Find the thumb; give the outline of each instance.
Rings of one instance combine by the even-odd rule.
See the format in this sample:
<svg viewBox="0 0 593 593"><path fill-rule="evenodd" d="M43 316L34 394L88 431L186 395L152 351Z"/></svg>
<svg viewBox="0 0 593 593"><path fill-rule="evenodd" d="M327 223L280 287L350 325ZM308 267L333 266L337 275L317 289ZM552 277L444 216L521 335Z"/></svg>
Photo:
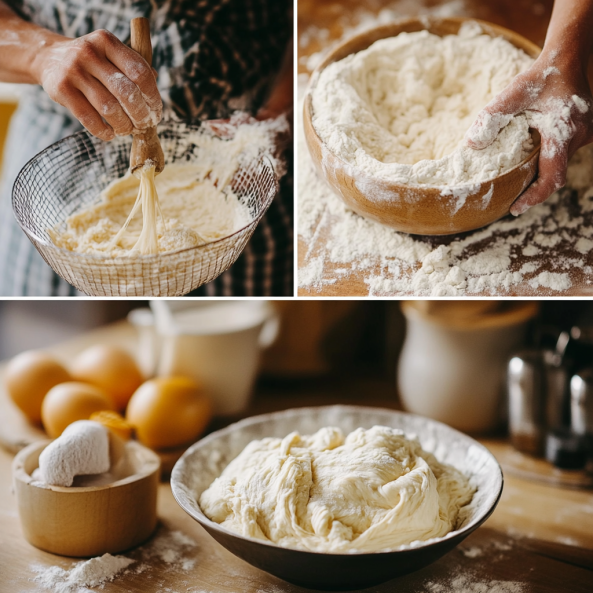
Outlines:
<svg viewBox="0 0 593 593"><path fill-rule="evenodd" d="M526 91L526 86L521 76L517 76L504 90L491 100L479 114L474 122L465 135L465 144L471 148L479 150L485 148L494 142L500 130L506 126L516 114L527 109L534 98Z"/></svg>

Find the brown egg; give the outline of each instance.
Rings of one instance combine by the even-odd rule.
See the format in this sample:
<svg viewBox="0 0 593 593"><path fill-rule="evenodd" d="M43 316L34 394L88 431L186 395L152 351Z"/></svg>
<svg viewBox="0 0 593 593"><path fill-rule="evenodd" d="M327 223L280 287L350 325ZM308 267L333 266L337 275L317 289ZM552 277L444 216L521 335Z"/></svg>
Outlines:
<svg viewBox="0 0 593 593"><path fill-rule="evenodd" d="M71 374L75 380L93 384L105 391L113 399L116 410L123 411L132 395L142 383L144 379L134 358L126 351L116 347L104 345L97 345L84 350L73 362L71 366Z"/></svg>
<svg viewBox="0 0 593 593"><path fill-rule="evenodd" d="M71 380L71 376L63 365L46 353L39 351L28 351L15 356L8 364L5 375L5 386L10 397L31 422L39 424L41 420L41 410L43 400L49 390L56 385Z"/></svg>
<svg viewBox="0 0 593 593"><path fill-rule="evenodd" d="M64 429L74 421L89 419L94 412L114 409L112 400L105 392L93 385L71 381L54 386L47 394L43 402L41 415L44 428L51 438L56 438L61 435Z"/></svg>
<svg viewBox="0 0 593 593"><path fill-rule="evenodd" d="M163 449L176 447L192 443L205 429L212 416L212 411L210 402L196 382L186 377L163 377L146 381L132 396L127 409L126 418L135 428L137 438L145 445L154 449Z"/></svg>

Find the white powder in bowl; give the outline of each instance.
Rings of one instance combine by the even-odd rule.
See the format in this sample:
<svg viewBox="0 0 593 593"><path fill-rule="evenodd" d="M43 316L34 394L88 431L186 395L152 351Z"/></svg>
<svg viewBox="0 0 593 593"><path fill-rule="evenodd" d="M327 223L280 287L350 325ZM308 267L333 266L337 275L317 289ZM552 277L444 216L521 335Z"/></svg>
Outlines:
<svg viewBox="0 0 593 593"><path fill-rule="evenodd" d="M482 150L474 150L464 145L464 135L482 108L518 74L529 68L534 60L504 39L483 34L478 23L470 21L463 24L458 35L437 36L426 31L405 33L375 42L367 49L330 64L311 85L314 127L329 151L368 176L408 185L457 186L490 180L520 163L533 149L527 118L523 115L505 116L504 127L490 146ZM456 192L458 210L466 200Z"/></svg>
<svg viewBox="0 0 593 593"><path fill-rule="evenodd" d="M312 295L323 291L325 286L334 284L333 293L344 294L339 282L349 282L344 289L350 295L355 280L355 295L384 296L445 296L518 294L523 295L556 295L576 285L591 286L593 275L590 248L593 244L593 144L581 149L570 162L566 188L555 193L550 199L516 218L509 216L482 229L461 235L431 238L407 235L364 218L349 210L317 174L307 149L302 126L298 130L298 228L302 261L298 276L299 288L310 290ZM555 275L539 277L544 271Z"/></svg>

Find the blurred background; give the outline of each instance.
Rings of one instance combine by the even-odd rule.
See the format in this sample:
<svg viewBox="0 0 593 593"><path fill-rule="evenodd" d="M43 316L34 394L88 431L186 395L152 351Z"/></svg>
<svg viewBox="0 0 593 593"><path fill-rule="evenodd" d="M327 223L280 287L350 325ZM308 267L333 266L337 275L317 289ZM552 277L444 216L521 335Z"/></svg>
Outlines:
<svg viewBox="0 0 593 593"><path fill-rule="evenodd" d="M41 349L59 354L67 368L77 352L92 344L105 342L124 347L134 356L145 378L153 376L188 375L200 382L213 403L214 417L207 430L212 430L244 416L293 407L336 404L368 405L399 409L428 416L474 435L507 439L516 450L568 470L585 468L593 425L593 303L589 301L373 301L245 301L158 301L0 301L0 359L8 359L26 350Z"/></svg>

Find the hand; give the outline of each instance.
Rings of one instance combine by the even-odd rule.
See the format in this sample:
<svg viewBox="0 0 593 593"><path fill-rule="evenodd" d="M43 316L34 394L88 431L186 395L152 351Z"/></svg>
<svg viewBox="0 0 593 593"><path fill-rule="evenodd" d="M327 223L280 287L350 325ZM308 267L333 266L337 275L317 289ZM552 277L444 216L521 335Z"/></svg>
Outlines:
<svg viewBox="0 0 593 593"><path fill-rule="evenodd" d="M538 177L514 203L511 208L511 213L516 216L522 214L531 207L544 201L555 191L565 184L568 159L582 146L593 141L593 102L584 67L556 51L544 51L529 70L519 75L481 111L473 125L466 134L466 144L472 148L480 150L492 143L501 129L508 124L514 115L524 112L531 126L539 131L541 138L541 147Z"/></svg>
<svg viewBox="0 0 593 593"><path fill-rule="evenodd" d="M162 103L156 83L155 72L139 54L119 41L114 35L104 30L99 30L74 40L53 34L42 46L32 64L32 75L53 100L69 109L72 113L89 132L103 140L111 140L117 135L126 135L156 125L162 117Z"/></svg>

